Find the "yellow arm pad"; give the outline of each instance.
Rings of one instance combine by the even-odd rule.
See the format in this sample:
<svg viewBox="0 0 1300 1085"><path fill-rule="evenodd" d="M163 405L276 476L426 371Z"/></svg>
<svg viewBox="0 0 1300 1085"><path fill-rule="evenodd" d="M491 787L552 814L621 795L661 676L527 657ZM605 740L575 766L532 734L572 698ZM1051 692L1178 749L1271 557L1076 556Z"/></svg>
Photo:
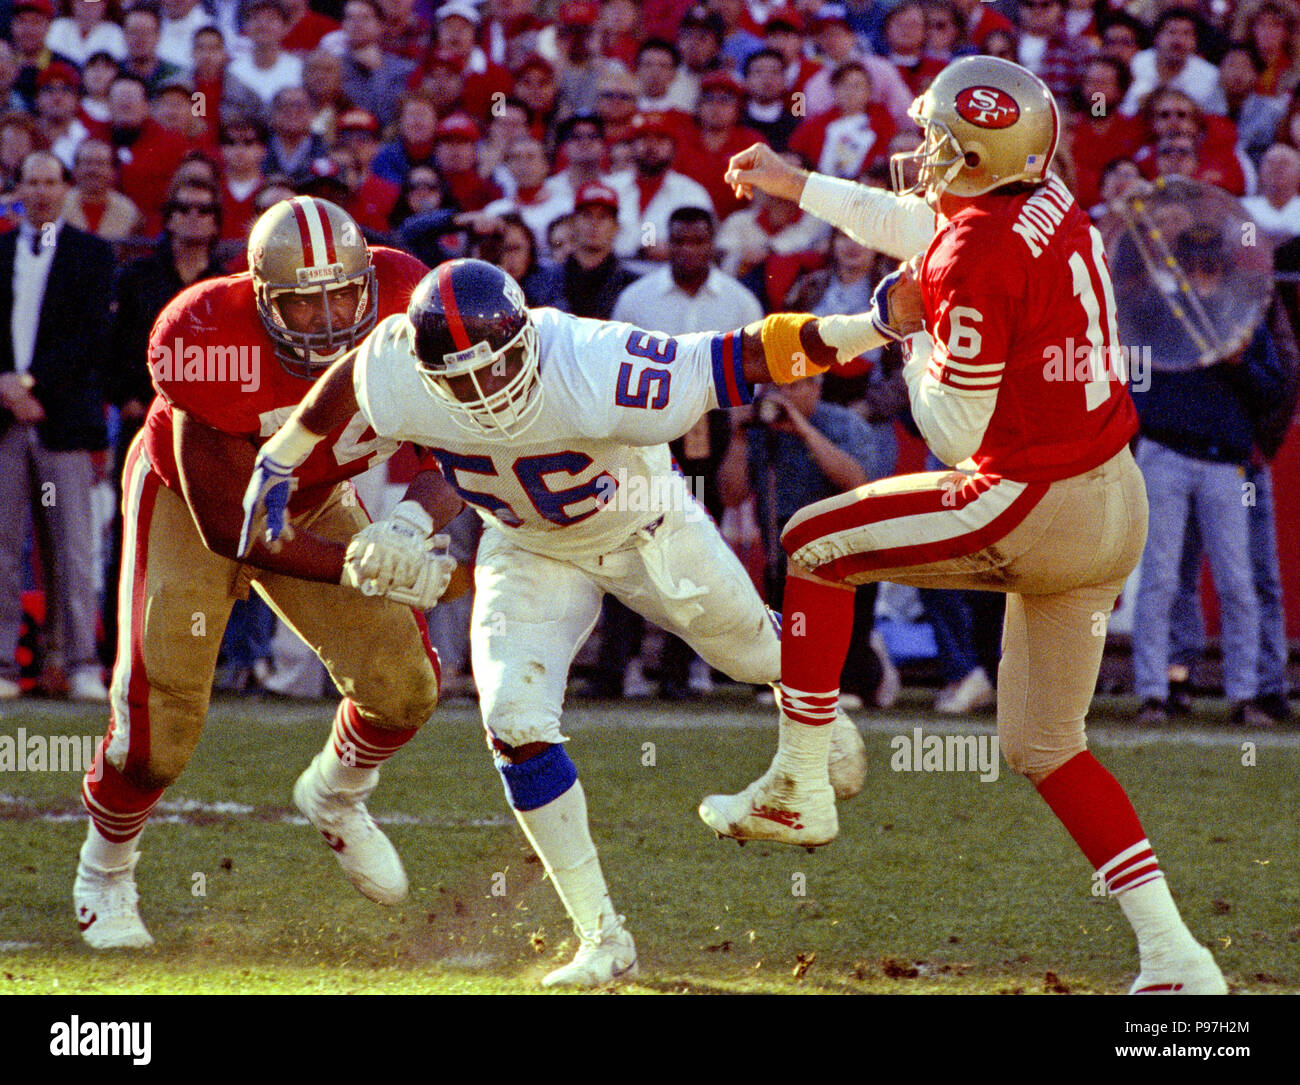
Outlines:
<svg viewBox="0 0 1300 1085"><path fill-rule="evenodd" d="M829 367L812 362L803 351L799 333L804 324L817 318L810 314L780 313L767 316L761 324L761 340L768 369L774 382L781 384L786 384L825 372Z"/></svg>

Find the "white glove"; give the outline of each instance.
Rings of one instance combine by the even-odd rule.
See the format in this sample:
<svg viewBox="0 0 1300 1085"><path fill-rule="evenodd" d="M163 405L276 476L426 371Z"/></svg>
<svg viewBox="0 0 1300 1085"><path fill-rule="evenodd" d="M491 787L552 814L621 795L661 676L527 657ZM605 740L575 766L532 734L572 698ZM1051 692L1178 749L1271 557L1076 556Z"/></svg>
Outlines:
<svg viewBox="0 0 1300 1085"><path fill-rule="evenodd" d="M432 520L422 507L412 501L403 501L389 519L370 524L352 539L345 556L343 583L371 596L383 595L397 602L424 610L432 608L445 591L457 563L447 552L450 540L446 535L432 536Z"/></svg>

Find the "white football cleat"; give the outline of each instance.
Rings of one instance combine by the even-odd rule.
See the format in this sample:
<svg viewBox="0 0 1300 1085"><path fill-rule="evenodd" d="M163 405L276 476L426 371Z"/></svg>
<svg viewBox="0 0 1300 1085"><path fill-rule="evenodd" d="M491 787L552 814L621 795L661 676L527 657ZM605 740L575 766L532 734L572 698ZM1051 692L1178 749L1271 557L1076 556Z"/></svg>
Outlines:
<svg viewBox="0 0 1300 1085"><path fill-rule="evenodd" d="M760 840L813 848L830 843L838 833L838 821L833 788L827 785L801 788L790 774L771 769L739 794L707 796L700 804L699 815L706 824L720 835L734 838L743 843L749 840Z"/></svg>
<svg viewBox="0 0 1300 1085"><path fill-rule="evenodd" d="M378 904L391 905L401 902L408 893L408 880L401 860L395 848L375 823L365 806L365 800L373 790L374 785L351 791L330 791L321 778L318 755L298 779L293 792L295 805L322 835L335 854L348 879L361 894Z"/></svg>
<svg viewBox="0 0 1300 1085"><path fill-rule="evenodd" d="M601 930L594 939L581 935L581 945L573 961L547 974L540 983L544 987L594 988L617 982L625 982L636 978L639 973L637 953L633 937L622 925L624 917L619 916L617 926L607 934Z"/></svg>
<svg viewBox="0 0 1300 1085"><path fill-rule="evenodd" d="M1198 946L1196 952L1167 962L1155 962L1144 966L1129 992L1130 995L1167 994L1196 995L1223 995L1228 993L1227 984L1210 951Z"/></svg>
<svg viewBox="0 0 1300 1085"><path fill-rule="evenodd" d="M853 798L862 791L866 779L867 761L864 741L854 722L841 710L837 714L831 725L831 743L828 764L829 779L836 799L842 801Z"/></svg>
<svg viewBox="0 0 1300 1085"><path fill-rule="evenodd" d="M137 949L152 946L154 941L140 918L134 872L140 856L137 852L124 867L105 871L79 862L73 889L74 902L78 923L83 939L95 949Z"/></svg>

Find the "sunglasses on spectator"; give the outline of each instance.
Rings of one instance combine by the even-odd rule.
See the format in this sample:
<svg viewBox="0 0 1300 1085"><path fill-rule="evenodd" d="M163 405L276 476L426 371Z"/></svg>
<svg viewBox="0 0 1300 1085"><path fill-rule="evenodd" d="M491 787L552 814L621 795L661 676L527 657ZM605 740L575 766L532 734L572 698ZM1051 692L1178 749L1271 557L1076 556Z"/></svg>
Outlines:
<svg viewBox="0 0 1300 1085"><path fill-rule="evenodd" d="M1162 108L1155 111L1154 117L1162 120L1171 119L1191 119L1194 115L1193 111L1189 109Z"/></svg>
<svg viewBox="0 0 1300 1085"><path fill-rule="evenodd" d="M217 211L217 205L210 203L198 203L178 201L170 205L170 213L177 214L184 214L192 212L204 215L215 215Z"/></svg>
<svg viewBox="0 0 1300 1085"><path fill-rule="evenodd" d="M621 99L628 100L633 99L637 96L630 92L624 92L608 90L599 91L598 97Z"/></svg>

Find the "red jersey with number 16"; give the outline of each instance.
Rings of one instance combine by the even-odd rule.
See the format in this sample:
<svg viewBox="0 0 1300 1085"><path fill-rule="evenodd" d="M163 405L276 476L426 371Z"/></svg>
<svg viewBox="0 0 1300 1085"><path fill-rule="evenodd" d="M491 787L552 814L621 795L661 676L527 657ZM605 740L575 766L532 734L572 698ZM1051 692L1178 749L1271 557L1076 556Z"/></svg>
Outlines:
<svg viewBox="0 0 1300 1085"><path fill-rule="evenodd" d="M1019 196L986 198L962 209L941 225L923 259L921 281L927 326L935 342L929 374L957 394L997 394L994 412L973 460L981 472L1027 482L1054 481L1086 472L1113 457L1137 432L1137 414L1124 379L1127 360L1119 345L1113 289L1100 236L1062 182L1054 177L1031 192Z"/></svg>
<svg viewBox="0 0 1300 1085"><path fill-rule="evenodd" d="M181 492L173 442L173 409L181 409L206 425L227 434L246 437L257 447L276 431L311 388L313 381L288 373L275 356L274 345L258 316L251 276L247 273L196 283L175 297L158 317L150 334L149 362L157 394L144 424L144 449L154 470L169 488ZM300 480L289 507L300 513L325 499L336 484L385 460L398 448L398 442L378 437L359 412L325 438L295 475ZM371 251L376 273L379 320L405 311L415 287L428 270L418 259L395 250L375 246ZM212 472L228 470L226 464L212 463Z"/></svg>

